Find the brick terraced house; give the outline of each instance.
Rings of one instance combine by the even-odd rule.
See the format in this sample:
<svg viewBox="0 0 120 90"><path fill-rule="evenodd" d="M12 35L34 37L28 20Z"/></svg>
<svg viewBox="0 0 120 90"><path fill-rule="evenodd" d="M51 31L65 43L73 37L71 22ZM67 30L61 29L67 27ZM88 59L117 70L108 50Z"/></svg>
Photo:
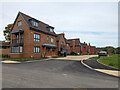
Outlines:
<svg viewBox="0 0 120 90"><path fill-rule="evenodd" d="M70 43L70 52L72 53L76 53L80 54L81 52L80 53L81 50L80 39L78 38L74 39L70 39L66 40Z"/></svg>
<svg viewBox="0 0 120 90"><path fill-rule="evenodd" d="M65 33L59 33L61 34L57 34L57 39L56 40L58 48L58 55L66 53L66 54L70 54L70 44L65 37Z"/></svg>
<svg viewBox="0 0 120 90"><path fill-rule="evenodd" d="M81 43L79 38L73 39L66 39L64 33L56 34L54 31L54 27L47 24L36 19L21 12L19 12L14 22L10 32L11 36L10 46L8 54L9 54L11 58L18 58L27 57L25 58L32 57L43 57L56 56L60 53L64 53L68 54L75 53L84 55L91 54L95 54L96 52L96 48L95 46L87 45L87 43ZM1 50L3 50L2 48Z"/></svg>
<svg viewBox="0 0 120 90"><path fill-rule="evenodd" d="M80 43L81 45L81 55L85 55L89 54L88 46L87 43L83 42L85 43Z"/></svg>
<svg viewBox="0 0 120 90"><path fill-rule="evenodd" d="M57 36L55 32L54 31L54 27L53 27L38 20L27 15L23 13L19 12L15 20L10 32L11 34L11 41L10 48L11 50L10 57L14 58L29 57L39 57L50 56L54 56L58 55L58 51L56 43L56 40Z"/></svg>
<svg viewBox="0 0 120 90"><path fill-rule="evenodd" d="M97 54L96 53L96 47L95 46L91 46L89 42L88 50L89 48L89 55Z"/></svg>

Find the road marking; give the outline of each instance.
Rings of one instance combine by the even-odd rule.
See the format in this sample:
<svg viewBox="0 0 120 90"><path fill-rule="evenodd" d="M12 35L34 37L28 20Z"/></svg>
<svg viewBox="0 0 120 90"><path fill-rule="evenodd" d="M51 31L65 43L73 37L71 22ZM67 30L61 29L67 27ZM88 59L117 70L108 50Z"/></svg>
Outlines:
<svg viewBox="0 0 120 90"><path fill-rule="evenodd" d="M91 69L93 69L93 68L84 63L82 59L81 62L84 66L85 66Z"/></svg>

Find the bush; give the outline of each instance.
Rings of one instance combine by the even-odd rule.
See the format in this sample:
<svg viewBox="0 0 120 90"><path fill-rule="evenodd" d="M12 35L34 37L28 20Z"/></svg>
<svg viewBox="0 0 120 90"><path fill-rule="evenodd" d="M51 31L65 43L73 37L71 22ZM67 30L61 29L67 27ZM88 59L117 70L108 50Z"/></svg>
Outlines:
<svg viewBox="0 0 120 90"><path fill-rule="evenodd" d="M2 58L8 58L11 57L7 54L2 54Z"/></svg>

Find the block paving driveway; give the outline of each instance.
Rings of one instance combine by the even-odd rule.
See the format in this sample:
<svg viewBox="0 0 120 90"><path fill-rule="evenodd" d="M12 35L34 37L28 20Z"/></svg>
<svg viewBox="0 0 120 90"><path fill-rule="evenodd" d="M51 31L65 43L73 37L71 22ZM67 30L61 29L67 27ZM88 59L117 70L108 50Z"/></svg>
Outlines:
<svg viewBox="0 0 120 90"><path fill-rule="evenodd" d="M5 88L62 88L60 87L65 88L118 88L118 79L117 77L113 77L99 72L94 71L82 65L80 61L70 60L53 59L53 60L44 61L38 62L29 63L15 64L2 64L2 87Z"/></svg>

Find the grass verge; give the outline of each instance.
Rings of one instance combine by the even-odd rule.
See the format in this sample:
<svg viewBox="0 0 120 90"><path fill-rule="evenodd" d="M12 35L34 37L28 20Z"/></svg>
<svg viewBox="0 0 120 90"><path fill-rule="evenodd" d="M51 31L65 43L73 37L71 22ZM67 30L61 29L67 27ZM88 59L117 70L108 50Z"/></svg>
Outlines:
<svg viewBox="0 0 120 90"><path fill-rule="evenodd" d="M103 57L103 56L99 58L101 59L97 60L101 63L105 64L106 65L120 69L119 60L118 62L118 57L120 57L120 53L119 55L117 54L115 54L110 57Z"/></svg>
<svg viewBox="0 0 120 90"><path fill-rule="evenodd" d="M91 57L88 59L98 59L100 57Z"/></svg>

